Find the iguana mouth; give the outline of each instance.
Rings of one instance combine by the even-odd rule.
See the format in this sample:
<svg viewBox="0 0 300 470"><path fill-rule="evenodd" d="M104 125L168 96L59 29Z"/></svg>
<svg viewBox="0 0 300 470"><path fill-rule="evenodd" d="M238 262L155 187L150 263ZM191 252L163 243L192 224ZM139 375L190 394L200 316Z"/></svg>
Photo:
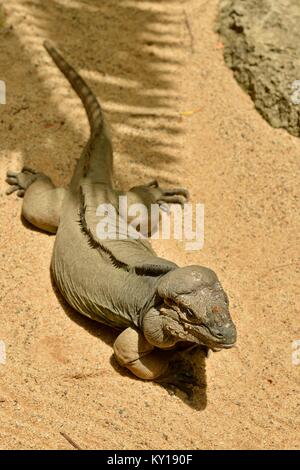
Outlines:
<svg viewBox="0 0 300 470"><path fill-rule="evenodd" d="M180 329L176 330L172 327L168 325L167 329L172 335L180 337L183 340L194 342L208 347L213 350L229 349L234 346L235 343L224 343L223 338L219 338L214 335L209 326L203 323L195 324L195 322L189 321L181 312L180 306L177 302L171 301L169 299L165 299L159 310L161 314L169 318L171 318L179 325Z"/></svg>
<svg viewBox="0 0 300 470"><path fill-rule="evenodd" d="M193 325L189 324L185 323L187 324L183 324L184 328L188 333L194 337L203 344L209 347L212 343L218 347L223 348L223 346L219 340L211 333L209 327L203 324L199 325Z"/></svg>
<svg viewBox="0 0 300 470"><path fill-rule="evenodd" d="M222 350L223 349L229 349L235 346L235 343L230 343L232 344L223 344L218 347L214 347L210 348L213 352L218 352Z"/></svg>
<svg viewBox="0 0 300 470"><path fill-rule="evenodd" d="M183 324L184 328L187 333L195 338L199 344L203 344L203 345L208 347L214 351L219 351L222 349L228 349L232 348L235 344L235 342L229 343L225 343L220 339L216 337L211 333L210 329L207 325L203 324L199 325L192 325L185 323L187 324Z"/></svg>

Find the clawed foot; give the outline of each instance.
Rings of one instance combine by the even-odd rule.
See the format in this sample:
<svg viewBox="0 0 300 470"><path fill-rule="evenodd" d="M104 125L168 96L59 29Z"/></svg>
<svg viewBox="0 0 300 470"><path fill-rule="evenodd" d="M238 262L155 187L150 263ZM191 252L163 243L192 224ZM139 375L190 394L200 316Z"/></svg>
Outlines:
<svg viewBox="0 0 300 470"><path fill-rule="evenodd" d="M35 171L25 166L24 166L21 172L17 173L12 171L7 171L7 176L5 181L11 186L6 192L7 195L11 194L16 191L19 197L23 197L27 188L36 180L38 173Z"/></svg>
<svg viewBox="0 0 300 470"><path fill-rule="evenodd" d="M153 180L146 186L149 188L153 188L153 192L156 199L156 203L160 205L161 209L169 212L169 204L179 204L182 206L188 201L189 197L189 193L186 189L181 187L169 189L164 189L160 187L157 180Z"/></svg>
<svg viewBox="0 0 300 470"><path fill-rule="evenodd" d="M156 379L156 382L163 384L170 385L174 386L185 393L190 400L193 396L193 390L194 386L200 386L199 381L195 375L194 367L187 361L182 360L180 361L174 361L170 362L169 367L166 374Z"/></svg>

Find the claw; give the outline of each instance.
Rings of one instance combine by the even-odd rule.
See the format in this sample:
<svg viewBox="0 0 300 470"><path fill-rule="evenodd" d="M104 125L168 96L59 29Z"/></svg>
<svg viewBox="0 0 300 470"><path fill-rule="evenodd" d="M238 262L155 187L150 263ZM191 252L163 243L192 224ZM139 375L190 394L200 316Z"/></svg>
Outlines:
<svg viewBox="0 0 300 470"><path fill-rule="evenodd" d="M158 203L160 207L160 209L168 214L170 213L170 208L168 204L164 202L159 203L159 200Z"/></svg>
<svg viewBox="0 0 300 470"><path fill-rule="evenodd" d="M193 395L193 386L199 386L199 381L195 375L193 366L189 362L185 361L175 361L169 364L169 369L165 375L157 379L158 383L170 385L174 386L184 392L190 399Z"/></svg>
<svg viewBox="0 0 300 470"><path fill-rule="evenodd" d="M147 184L147 187L152 187L157 188L159 185L157 180L153 180Z"/></svg>

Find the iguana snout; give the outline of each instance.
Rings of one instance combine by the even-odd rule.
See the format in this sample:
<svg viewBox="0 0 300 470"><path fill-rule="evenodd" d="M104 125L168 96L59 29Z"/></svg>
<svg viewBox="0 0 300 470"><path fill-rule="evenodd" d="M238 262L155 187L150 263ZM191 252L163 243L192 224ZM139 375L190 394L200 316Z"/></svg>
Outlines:
<svg viewBox="0 0 300 470"><path fill-rule="evenodd" d="M205 345L213 350L232 347L236 341L236 329L230 315L228 298L221 285L215 273L211 270L207 268L199 266L189 266L172 270L161 278L158 288L158 294L162 302L158 307L160 315L164 317L164 322L165 328L169 334L182 340L189 341Z"/></svg>

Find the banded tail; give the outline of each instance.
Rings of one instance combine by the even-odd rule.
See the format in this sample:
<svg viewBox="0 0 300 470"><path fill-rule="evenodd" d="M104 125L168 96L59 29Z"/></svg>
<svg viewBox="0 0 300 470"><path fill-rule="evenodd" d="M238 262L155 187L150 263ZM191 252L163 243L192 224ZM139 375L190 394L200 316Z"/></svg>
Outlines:
<svg viewBox="0 0 300 470"><path fill-rule="evenodd" d="M92 135L101 131L103 124L103 116L101 107L97 99L89 87L79 74L75 71L52 45L49 41L44 41L43 45L59 69L66 77L81 100L87 113L88 118Z"/></svg>
<svg viewBox="0 0 300 470"><path fill-rule="evenodd" d="M86 83L75 70L48 41L44 41L44 46L47 51L57 66L67 79L81 100L86 111L90 125L91 135L79 162L76 167L71 183L78 187L82 178L88 177L90 182L103 183L112 186L112 145L109 130L100 105L96 97Z"/></svg>

